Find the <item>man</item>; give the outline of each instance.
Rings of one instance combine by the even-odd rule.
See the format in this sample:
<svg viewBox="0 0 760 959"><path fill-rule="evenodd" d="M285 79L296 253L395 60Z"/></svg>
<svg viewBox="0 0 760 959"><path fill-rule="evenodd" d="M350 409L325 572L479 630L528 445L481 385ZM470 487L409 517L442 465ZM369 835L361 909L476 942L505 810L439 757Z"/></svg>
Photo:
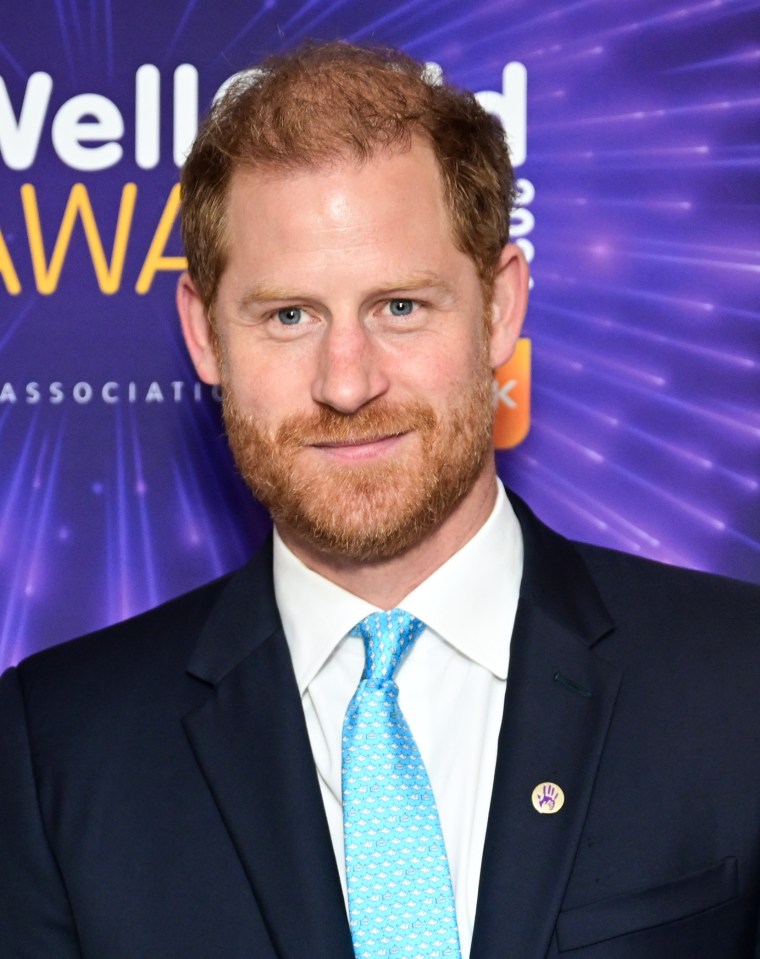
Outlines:
<svg viewBox="0 0 760 959"><path fill-rule="evenodd" d="M274 541L245 568L141 617L32 658L6 674L0 688L0 946L3 957L74 959L410 956L738 959L755 955L760 857L760 651L757 589L566 541L546 528L497 483L490 439L494 369L509 358L526 308L527 265L507 236L513 181L499 126L469 96L427 81L420 66L401 55L335 44L298 50L234 86L204 124L183 173L183 226L189 269L178 285L178 306L186 341L200 378L223 386L225 423L240 471L275 519Z"/></svg>

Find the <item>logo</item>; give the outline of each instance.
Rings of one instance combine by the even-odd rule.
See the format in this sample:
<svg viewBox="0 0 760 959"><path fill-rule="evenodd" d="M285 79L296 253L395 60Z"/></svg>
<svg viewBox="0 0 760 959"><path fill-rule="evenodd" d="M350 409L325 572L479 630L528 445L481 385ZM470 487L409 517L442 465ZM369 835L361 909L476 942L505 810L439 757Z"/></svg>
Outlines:
<svg viewBox="0 0 760 959"><path fill-rule="evenodd" d="M493 436L494 448L503 450L516 446L525 439L530 426L531 342L529 338L519 338L513 355L508 362L495 370L496 402Z"/></svg>
<svg viewBox="0 0 760 959"><path fill-rule="evenodd" d="M560 811L564 804L565 800L564 792L557 784L549 782L540 783L533 791L532 796L532 803L535 810L541 814L553 814Z"/></svg>

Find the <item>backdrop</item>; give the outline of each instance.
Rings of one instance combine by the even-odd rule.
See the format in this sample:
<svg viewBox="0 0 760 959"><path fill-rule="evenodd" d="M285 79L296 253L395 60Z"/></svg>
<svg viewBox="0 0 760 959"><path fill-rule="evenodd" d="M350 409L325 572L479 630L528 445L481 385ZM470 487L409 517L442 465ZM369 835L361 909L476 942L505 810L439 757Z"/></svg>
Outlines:
<svg viewBox="0 0 760 959"><path fill-rule="evenodd" d="M178 169L202 113L223 83L237 71L305 37L350 39L401 46L473 91L507 128L522 189L512 228L532 262L534 287L520 356L499 376L498 466L503 477L545 520L569 535L671 562L760 581L760 459L758 275L760 3L740 0L581 0L561 3L502 0L375 1L269 0L262 3L30 0L22 16L6 17L0 45L0 667L44 646L125 617L222 573L243 561L267 533L267 520L237 479L220 433L218 398L196 381L179 338L172 293L183 262L176 222Z"/></svg>

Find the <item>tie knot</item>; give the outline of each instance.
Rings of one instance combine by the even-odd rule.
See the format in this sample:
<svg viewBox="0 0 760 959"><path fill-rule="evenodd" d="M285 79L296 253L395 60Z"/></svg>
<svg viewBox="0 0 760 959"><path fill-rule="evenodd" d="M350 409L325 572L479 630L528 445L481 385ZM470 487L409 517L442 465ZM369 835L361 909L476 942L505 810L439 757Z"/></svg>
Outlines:
<svg viewBox="0 0 760 959"><path fill-rule="evenodd" d="M363 638L365 646L365 678L371 682L378 685L392 680L405 654L425 628L425 624L404 610L395 609L388 611L373 613L364 618L351 632Z"/></svg>

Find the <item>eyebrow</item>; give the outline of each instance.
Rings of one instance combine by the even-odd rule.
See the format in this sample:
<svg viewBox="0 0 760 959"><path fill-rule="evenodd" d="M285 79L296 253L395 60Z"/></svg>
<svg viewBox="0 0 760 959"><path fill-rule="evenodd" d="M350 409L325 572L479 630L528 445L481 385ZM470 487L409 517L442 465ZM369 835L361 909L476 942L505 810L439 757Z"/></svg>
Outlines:
<svg viewBox="0 0 760 959"><path fill-rule="evenodd" d="M450 283L437 273L431 272L421 272L421 273L406 275L397 278L396 282L381 285L379 289L383 290L403 292L404 291L412 291L418 289L438 289L448 294L454 294L454 289Z"/></svg>
<svg viewBox="0 0 760 959"><path fill-rule="evenodd" d="M240 300L240 307L244 309L261 303L273 301L303 301L310 298L294 292L285 288L255 284L248 291Z"/></svg>
<svg viewBox="0 0 760 959"><path fill-rule="evenodd" d="M431 272L423 272L412 274L407 274L376 285L371 295L412 292L416 290L435 288L449 295L454 295L454 288L439 274ZM308 302L316 299L313 295L278 286L254 283L240 300L240 308L245 309L262 303L279 301L294 302Z"/></svg>

